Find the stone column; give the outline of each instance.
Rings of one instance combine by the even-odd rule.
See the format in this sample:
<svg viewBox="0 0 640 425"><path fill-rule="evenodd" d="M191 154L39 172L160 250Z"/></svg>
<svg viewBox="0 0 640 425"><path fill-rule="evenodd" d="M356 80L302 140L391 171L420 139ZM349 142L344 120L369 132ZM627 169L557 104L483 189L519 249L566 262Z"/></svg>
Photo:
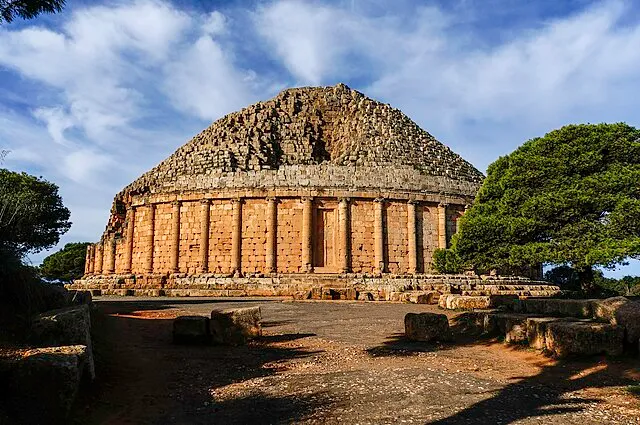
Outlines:
<svg viewBox="0 0 640 425"><path fill-rule="evenodd" d="M446 249L447 247L446 216L447 204L441 202L438 206L438 247L442 249Z"/></svg>
<svg viewBox="0 0 640 425"><path fill-rule="evenodd" d="M313 227L313 199L310 197L303 197L302 200L303 205L302 230L302 267L303 271L309 273L313 272L313 247L312 243Z"/></svg>
<svg viewBox="0 0 640 425"><path fill-rule="evenodd" d="M103 248L102 241L100 241L100 242L96 244L95 255L95 266L94 273L99 275L102 274L103 258Z"/></svg>
<svg viewBox="0 0 640 425"><path fill-rule="evenodd" d="M277 200L275 197L271 197L267 199L266 245L266 268L268 273L277 273Z"/></svg>
<svg viewBox="0 0 640 425"><path fill-rule="evenodd" d="M89 244L87 247L86 255L85 260L85 275L92 274L93 270L92 271L93 250L93 245Z"/></svg>
<svg viewBox="0 0 640 425"><path fill-rule="evenodd" d="M375 260L374 273L379 274L384 273L386 269L384 259L384 222L383 218L384 200L383 198L376 198L374 202L375 206L374 223L374 252Z"/></svg>
<svg viewBox="0 0 640 425"><path fill-rule="evenodd" d="M172 242L171 247L170 266L170 270L173 274L179 272L179 261L180 239L180 222L181 206L181 202L176 200L172 204L172 217L171 236Z"/></svg>
<svg viewBox="0 0 640 425"><path fill-rule="evenodd" d="M156 208L155 204L148 204L149 212L149 220L148 218L150 228L147 242L145 271L150 274L153 273L154 246L155 220L155 212Z"/></svg>
<svg viewBox="0 0 640 425"><path fill-rule="evenodd" d="M132 256L134 240L135 212L136 213L135 207L131 206L128 210L127 215L127 225L125 245L125 256L124 273L131 273L132 269Z"/></svg>
<svg viewBox="0 0 640 425"><path fill-rule="evenodd" d="M417 231L416 224L416 201L410 200L407 205L407 219L408 249L409 269L409 273L414 274L418 273Z"/></svg>
<svg viewBox="0 0 640 425"><path fill-rule="evenodd" d="M232 202L233 207L232 240L232 273L237 276L241 275L241 266L242 222L242 199L233 199Z"/></svg>
<svg viewBox="0 0 640 425"><path fill-rule="evenodd" d="M200 250L200 259L198 273L207 273L209 269L208 267L209 247L209 238L210 216L210 199L204 199L199 202L201 202L200 223L200 238L199 242Z"/></svg>
<svg viewBox="0 0 640 425"><path fill-rule="evenodd" d="M109 260L107 266L106 274L114 274L115 272L116 254L116 239L115 234L110 237L109 244L108 243L110 253Z"/></svg>
<svg viewBox="0 0 640 425"><path fill-rule="evenodd" d="M340 250L341 254L339 264L341 273L349 273L351 268L351 258L350 245L351 238L350 229L349 198L340 198L339 201L339 217L338 217L340 233L339 232Z"/></svg>
<svg viewBox="0 0 640 425"><path fill-rule="evenodd" d="M89 267L89 272L90 274L94 274L95 270L95 255L96 247L94 243L89 246L90 250Z"/></svg>

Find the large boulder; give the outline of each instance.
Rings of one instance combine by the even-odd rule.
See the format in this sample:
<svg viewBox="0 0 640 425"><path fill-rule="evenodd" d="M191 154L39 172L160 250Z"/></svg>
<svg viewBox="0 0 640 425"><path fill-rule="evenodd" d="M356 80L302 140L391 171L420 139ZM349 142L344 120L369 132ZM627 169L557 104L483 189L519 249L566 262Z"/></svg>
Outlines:
<svg viewBox="0 0 640 425"><path fill-rule="evenodd" d="M81 345L86 346L86 355L87 359L86 364L87 371L91 379L95 379L95 372L90 331L91 327L89 308L88 304L83 304L45 312L34 317L31 326L31 339L33 344L38 347Z"/></svg>
<svg viewBox="0 0 640 425"><path fill-rule="evenodd" d="M11 418L22 424L63 424L66 419L77 395L83 375L87 358L86 346L81 345L39 348L29 350L17 359L12 359L9 364L4 364L5 378L2 383L1 395L7 411Z"/></svg>
<svg viewBox="0 0 640 425"><path fill-rule="evenodd" d="M609 324L581 321L569 322L571 321L559 321L557 322L551 322L546 324L545 342L545 349L551 353L558 357L565 357L572 354L577 355L593 355L605 353L612 356L621 355L623 347L624 330L618 326Z"/></svg>
<svg viewBox="0 0 640 425"><path fill-rule="evenodd" d="M614 297L609 299L594 301L594 315L597 319L606 320L610 323L621 327L624 331L626 343L632 346L640 346L640 302L630 300L624 297Z"/></svg>
<svg viewBox="0 0 640 425"><path fill-rule="evenodd" d="M173 320L173 342L179 344L204 344L210 341L211 337L210 330L210 318L203 316L179 316Z"/></svg>
<svg viewBox="0 0 640 425"><path fill-rule="evenodd" d="M447 316L443 314L429 313L407 313L404 318L405 330L405 334L408 339L416 341L430 341L434 340L447 341L451 339L451 332L448 321Z"/></svg>
<svg viewBox="0 0 640 425"><path fill-rule="evenodd" d="M249 308L236 309L221 311L213 310L211 314L210 328L213 341L220 344L242 345L249 339L253 339L262 335L261 318L261 312L260 307L251 307Z"/></svg>

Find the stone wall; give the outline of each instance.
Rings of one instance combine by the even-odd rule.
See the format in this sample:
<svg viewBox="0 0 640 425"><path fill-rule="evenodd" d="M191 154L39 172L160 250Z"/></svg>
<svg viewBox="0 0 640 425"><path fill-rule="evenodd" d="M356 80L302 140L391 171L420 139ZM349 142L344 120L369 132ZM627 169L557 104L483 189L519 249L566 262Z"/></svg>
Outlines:
<svg viewBox="0 0 640 425"><path fill-rule="evenodd" d="M197 274L210 273L221 275L255 275L275 273L299 273L308 271L317 273L416 274L431 272L431 257L434 249L446 245L457 228L456 221L464 211L464 205L447 205L424 201L372 197L353 198L309 197L299 198L253 197L226 199L179 199L168 197L162 202L149 203L144 199L135 199L120 223L109 228L99 243L88 247L85 275L135 274L168 275L175 273ZM311 220L305 221L305 198L309 203ZM117 223L119 218L113 217L112 222Z"/></svg>

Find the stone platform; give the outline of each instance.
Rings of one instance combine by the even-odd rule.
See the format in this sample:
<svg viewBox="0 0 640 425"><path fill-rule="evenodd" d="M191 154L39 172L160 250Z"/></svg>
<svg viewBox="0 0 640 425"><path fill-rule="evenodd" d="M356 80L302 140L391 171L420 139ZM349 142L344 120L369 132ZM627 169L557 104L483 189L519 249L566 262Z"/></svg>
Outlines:
<svg viewBox="0 0 640 425"><path fill-rule="evenodd" d="M537 281L519 277L474 277L463 275L425 275L411 276L393 275L371 276L355 274L314 274L282 275L239 278L209 274L196 275L173 274L169 275L105 275L89 276L67 285L68 289L92 291L92 295L201 297L285 296L297 299L338 299L382 301L396 301L409 300L409 295L421 291L433 291L439 294L462 294L470 292L480 295L492 295L508 293L524 298L533 296L538 297L552 297L560 294L559 288L542 281Z"/></svg>

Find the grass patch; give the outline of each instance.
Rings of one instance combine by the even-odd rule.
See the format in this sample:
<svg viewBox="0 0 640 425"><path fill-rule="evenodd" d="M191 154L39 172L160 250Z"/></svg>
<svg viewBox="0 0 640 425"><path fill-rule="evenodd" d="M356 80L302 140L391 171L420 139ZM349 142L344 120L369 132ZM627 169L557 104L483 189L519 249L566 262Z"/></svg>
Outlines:
<svg viewBox="0 0 640 425"><path fill-rule="evenodd" d="M640 398L640 383L634 385L630 385L627 387L627 391L633 395Z"/></svg>

